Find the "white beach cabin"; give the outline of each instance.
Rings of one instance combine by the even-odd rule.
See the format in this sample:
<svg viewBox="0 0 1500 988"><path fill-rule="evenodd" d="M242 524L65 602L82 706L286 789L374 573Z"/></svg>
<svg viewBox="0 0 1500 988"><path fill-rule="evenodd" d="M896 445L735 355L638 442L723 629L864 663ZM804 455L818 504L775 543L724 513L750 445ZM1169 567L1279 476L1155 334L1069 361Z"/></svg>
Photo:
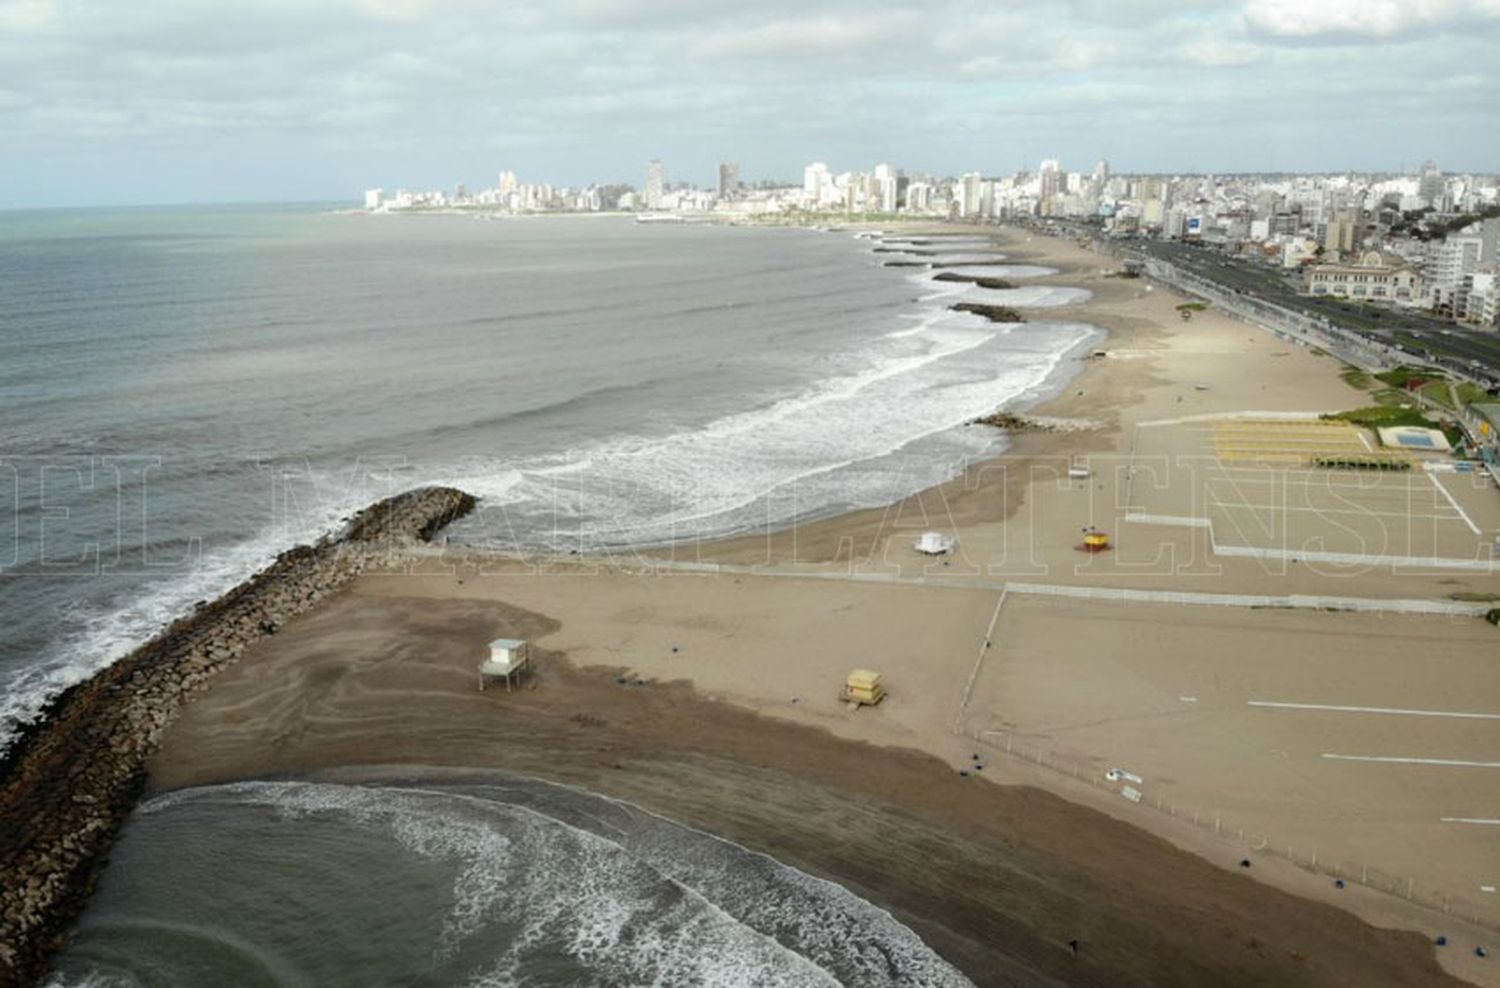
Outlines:
<svg viewBox="0 0 1500 988"><path fill-rule="evenodd" d="M947 535L937 532L925 532L916 543L914 547L920 553L931 555L941 555L950 552L954 545L954 540Z"/></svg>
<svg viewBox="0 0 1500 988"><path fill-rule="evenodd" d="M496 677L505 679L507 691L510 691L512 678L517 676L530 665L529 643L525 640L506 638L498 638L489 643L489 657L479 665L479 690L484 691L487 677Z"/></svg>

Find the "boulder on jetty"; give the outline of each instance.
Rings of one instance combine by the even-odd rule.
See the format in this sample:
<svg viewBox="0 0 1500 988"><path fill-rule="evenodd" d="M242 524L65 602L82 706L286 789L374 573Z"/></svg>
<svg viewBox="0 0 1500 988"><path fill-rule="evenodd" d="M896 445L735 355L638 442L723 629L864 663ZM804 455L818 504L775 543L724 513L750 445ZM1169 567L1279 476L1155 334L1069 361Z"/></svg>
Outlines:
<svg viewBox="0 0 1500 988"><path fill-rule="evenodd" d="M429 538L440 528L474 509L474 497L453 488L426 487L385 499L355 514L342 533L283 552L272 564L211 603L203 604L115 663L57 696L0 758L0 986L31 985L43 980L50 960L84 906L107 852L145 784L147 759L189 695L205 688L213 673L235 661L247 647L309 609L363 570L379 565L402 547Z"/></svg>
<svg viewBox="0 0 1500 988"><path fill-rule="evenodd" d="M984 425L1013 431L1051 431L1045 426L1037 423L1023 415L1009 412L999 411L972 420L967 424L974 425Z"/></svg>
<svg viewBox="0 0 1500 988"><path fill-rule="evenodd" d="M971 283L985 289L1002 290L1009 290L1017 287L1014 283L1003 278L965 275L958 272L945 270L935 275L933 281Z"/></svg>
<svg viewBox="0 0 1500 988"><path fill-rule="evenodd" d="M1103 423L1093 419L1044 416L1033 416L1003 411L998 411L969 421L967 425L981 425L1004 429L1013 432L1078 432L1096 430L1103 427Z"/></svg>
<svg viewBox="0 0 1500 988"><path fill-rule="evenodd" d="M958 302L948 308L954 311L968 312L982 316L992 322L1001 323L1022 323L1026 321L1017 309L1007 306L986 304L970 302Z"/></svg>

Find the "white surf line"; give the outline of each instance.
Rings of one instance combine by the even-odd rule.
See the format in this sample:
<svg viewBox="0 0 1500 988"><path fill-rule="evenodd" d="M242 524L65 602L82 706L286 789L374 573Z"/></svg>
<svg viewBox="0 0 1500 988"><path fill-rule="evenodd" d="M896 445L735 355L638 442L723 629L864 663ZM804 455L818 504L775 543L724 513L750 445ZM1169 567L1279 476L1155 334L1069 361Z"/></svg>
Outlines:
<svg viewBox="0 0 1500 988"><path fill-rule="evenodd" d="M1425 474L1433 485L1443 496L1458 514L1462 521L1466 524L1473 534L1477 536L1481 534L1481 530L1441 483L1435 474L1429 472Z"/></svg>
<svg viewBox="0 0 1500 988"><path fill-rule="evenodd" d="M1439 822L1464 824L1500 826L1500 819L1482 818L1470 818L1442 817Z"/></svg>
<svg viewBox="0 0 1500 988"><path fill-rule="evenodd" d="M1454 767L1467 767L1500 768L1500 762L1486 762L1450 759L1436 759L1394 756L1372 756L1323 753L1321 758L1331 760L1441 766Z"/></svg>
<svg viewBox="0 0 1500 988"><path fill-rule="evenodd" d="M1500 713L1464 712L1403 708L1394 708L1255 700L1247 700L1247 706L1269 708L1400 715L1489 720L1500 720Z"/></svg>

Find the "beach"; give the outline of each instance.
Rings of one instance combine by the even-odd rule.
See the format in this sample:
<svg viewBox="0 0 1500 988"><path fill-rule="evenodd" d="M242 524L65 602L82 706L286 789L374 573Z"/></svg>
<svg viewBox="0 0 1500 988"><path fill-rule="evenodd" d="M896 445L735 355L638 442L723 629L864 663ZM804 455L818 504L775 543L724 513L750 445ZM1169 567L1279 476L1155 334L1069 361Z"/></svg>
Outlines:
<svg viewBox="0 0 1500 988"><path fill-rule="evenodd" d="M254 646L187 706L150 765L149 790L285 777L367 783L501 772L565 782L630 802L839 883L891 912L976 983L1159 984L1437 984L1452 976L1495 983L1473 946L1493 940L1494 908L1476 888L1492 858L1481 836L1438 822L1434 806L1485 785L1483 768L1405 766L1394 802L1386 774L1339 775L1337 805L1320 815L1319 742L1348 741L1241 722L1246 694L1269 687L1171 657L1208 653L1230 668L1251 668L1270 642L1287 642L1275 699L1337 706L1462 708L1463 695L1493 696L1492 630L1459 611L1496 590L1494 573L1475 568L1306 563L1291 531L1279 532L1281 557L1224 554L1225 525L1180 525L1150 511L1138 445L1219 414L1316 415L1361 403L1334 359L1209 311L1183 321L1169 291L1117 276L1113 261L1066 241L1005 232L1004 261L1059 269L1030 283L1088 289L1065 318L1104 328L1110 336L1052 398L1024 412L1049 427L1013 434L1004 458L976 460L962 476L895 504L720 541L696 541L589 558L507 555L454 545L415 550L394 570L363 575L315 611ZM475 690L473 667L483 643L498 635L535 641L539 671L517 692ZM1361 744L1400 743L1467 758L1494 745L1493 721L1474 721L1455 734L1377 733ZM891 694L879 707L850 711L836 699L845 672L861 666L881 670ZM1431 679L1460 684L1427 699L1404 669L1403 639L1425 644ZM1101 784L1104 771L1125 760L1147 778L1142 805ZM954 535L958 549L941 561L913 554L910 542L929 529ZM1264 750L1284 737L1298 777L1301 789L1283 789ZM1089 525L1111 533L1113 551L1089 556L1075 548ZM1377 602L1370 616L1328 612L1330 598ZM1192 724L1176 745L1158 732L1186 707ZM1452 615L1401 613L1411 600L1454 607ZM1476 513L1495 509L1478 488L1455 498ZM1323 636L1352 658L1321 668ZM1121 592L1197 594L1196 600L1130 599ZM1411 882L1404 890L1371 881L1370 868ZM1379 805L1388 825L1351 828ZM1086 461L1091 476L1076 481L1067 469ZM1114 662L1088 661L1124 642ZM1360 690L1381 680L1406 689Z"/></svg>

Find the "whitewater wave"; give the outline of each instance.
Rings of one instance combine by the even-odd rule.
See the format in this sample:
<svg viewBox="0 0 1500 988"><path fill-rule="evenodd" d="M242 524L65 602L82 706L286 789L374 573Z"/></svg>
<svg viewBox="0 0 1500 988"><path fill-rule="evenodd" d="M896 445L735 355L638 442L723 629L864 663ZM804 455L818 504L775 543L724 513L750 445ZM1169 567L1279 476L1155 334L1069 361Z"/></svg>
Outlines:
<svg viewBox="0 0 1500 988"><path fill-rule="evenodd" d="M912 445L1030 393L1050 380L1069 353L1094 334L1092 327L1062 323L1022 331L939 310L923 315L913 327L885 334L864 357L865 366L816 385L801 394L666 436L626 436L569 450L538 464L498 464L442 480L486 497L478 513L455 527L454 539L483 542L492 533L509 548L602 548L728 534L752 524L781 524L825 506L878 503L916 490L859 490L857 474L844 486L835 480L842 470L905 452L916 462L897 470L924 487L963 466L951 458L936 463ZM513 533L531 530L533 537L516 546ZM503 504L491 478L504 476ZM986 449L974 444L967 449L977 455Z"/></svg>
<svg viewBox="0 0 1500 988"><path fill-rule="evenodd" d="M268 808L288 823L285 840L336 840L342 846L356 846L376 870L389 865L382 841L390 841L447 882L441 931L429 962L437 969L467 968L466 984L477 987L532 983L548 958L566 957L581 983L738 986L766 985L963 986L969 981L890 914L831 882L814 878L741 846L661 818L630 804L534 779L506 783L435 788L369 787L301 782L254 782L187 790L156 798L137 811L143 828L152 830L151 818L207 809L219 815L191 819L240 819L247 808ZM288 916L287 923L316 922L316 918ZM208 843L230 837L202 833Z"/></svg>
<svg viewBox="0 0 1500 988"><path fill-rule="evenodd" d="M343 519L374 501L415 485L409 482L385 484L378 492L362 485L350 487L346 477L306 472L299 479L300 499L288 493L288 504L295 500L297 508L284 510L277 522L252 538L196 557L142 587L133 587L126 597L65 607L59 614L63 624L71 629L46 656L13 672L0 695L0 752L13 741L23 726L34 720L54 696L121 659L173 621L191 612L196 602L217 598L272 562L291 545L312 542L337 529Z"/></svg>

